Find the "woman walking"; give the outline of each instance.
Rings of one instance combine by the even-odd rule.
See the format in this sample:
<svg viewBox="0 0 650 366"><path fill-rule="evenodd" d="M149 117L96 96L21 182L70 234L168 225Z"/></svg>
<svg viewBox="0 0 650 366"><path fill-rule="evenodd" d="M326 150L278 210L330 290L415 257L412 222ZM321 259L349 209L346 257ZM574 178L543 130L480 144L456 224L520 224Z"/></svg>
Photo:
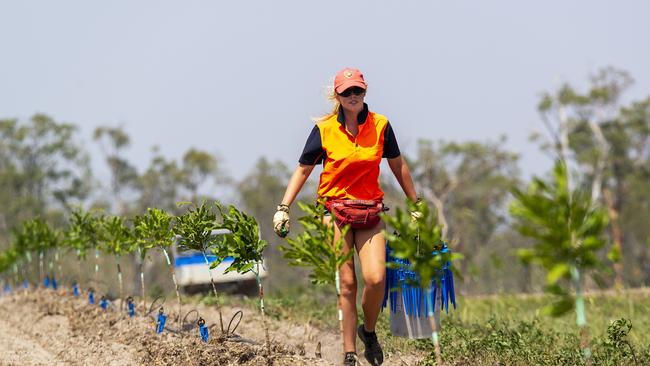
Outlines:
<svg viewBox="0 0 650 366"><path fill-rule="evenodd" d="M365 346L364 356L371 365L382 365L383 353L375 332L375 328L384 295L385 281L385 239L382 231L385 227L378 214L384 209L382 201L384 194L379 185L379 166L382 158L386 158L390 168L407 197L413 201L418 200L409 170L400 152L392 127L385 116L370 111L364 100L367 90L367 85L361 72L352 68L345 68L335 75L333 92L330 98L334 104L333 111L319 119L308 137L297 167L291 177L282 200L273 219L274 231L283 238L289 232L289 208L311 173L315 165L323 163L323 167L318 188L318 202L324 205L330 214L326 219L335 218L335 241L341 237L340 226L351 225L344 238L344 251L355 249L358 253L364 286L361 303L365 322L357 327L357 283L353 258L340 268L341 300L343 321L344 365L356 366L356 335L360 338Z"/></svg>

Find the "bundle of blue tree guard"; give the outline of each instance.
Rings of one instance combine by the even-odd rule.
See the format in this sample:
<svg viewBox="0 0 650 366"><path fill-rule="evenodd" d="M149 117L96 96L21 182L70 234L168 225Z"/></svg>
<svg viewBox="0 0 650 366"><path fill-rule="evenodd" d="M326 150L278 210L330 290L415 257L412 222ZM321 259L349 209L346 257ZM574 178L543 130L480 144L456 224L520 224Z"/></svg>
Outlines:
<svg viewBox="0 0 650 366"><path fill-rule="evenodd" d="M395 264L397 268L388 267L386 271L386 288L382 308L386 307L388 299L390 299L390 308L392 313L396 313L397 309L397 302L398 294L397 290L401 290L403 305L405 313L411 317L418 317L427 316L430 310L435 310L436 297L439 292L441 299L441 310L443 309L448 313L450 301L455 310L456 303L451 263L448 261L441 267L436 276L426 288L420 285L419 277L410 267L410 263L407 259L393 258L391 250L387 242L386 249L386 262ZM431 256L450 253L449 249L444 242L441 251L434 251ZM438 283L440 283L440 288L438 288Z"/></svg>

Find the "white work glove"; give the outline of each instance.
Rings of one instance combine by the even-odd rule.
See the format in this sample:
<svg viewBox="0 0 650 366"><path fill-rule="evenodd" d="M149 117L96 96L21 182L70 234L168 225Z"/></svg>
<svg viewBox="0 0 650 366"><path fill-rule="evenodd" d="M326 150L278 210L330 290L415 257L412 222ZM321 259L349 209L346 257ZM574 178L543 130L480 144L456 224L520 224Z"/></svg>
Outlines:
<svg viewBox="0 0 650 366"><path fill-rule="evenodd" d="M411 218L413 222L416 222L420 220L423 216L423 214L420 207L423 203L422 199L421 198L417 198L416 202L415 200L415 205L416 209L412 211L410 211Z"/></svg>
<svg viewBox="0 0 650 366"><path fill-rule="evenodd" d="M274 232L279 236L283 238L288 234L290 229L289 206L285 204L281 204L277 206L277 211L273 217L273 224Z"/></svg>

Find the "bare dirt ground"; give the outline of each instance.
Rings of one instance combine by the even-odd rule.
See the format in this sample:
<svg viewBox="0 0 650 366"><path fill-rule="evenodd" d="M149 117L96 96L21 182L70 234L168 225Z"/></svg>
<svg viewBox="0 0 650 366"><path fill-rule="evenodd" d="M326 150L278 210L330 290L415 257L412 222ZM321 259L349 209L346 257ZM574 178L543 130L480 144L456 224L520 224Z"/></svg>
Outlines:
<svg viewBox="0 0 650 366"><path fill-rule="evenodd" d="M267 319L271 342L271 357L267 356L260 313L226 306L222 310L225 326L236 311L244 311L243 319L235 332L244 342L220 336L219 317L214 307L184 304L183 313L193 309L197 310L210 326L210 340L207 344L200 340L197 327L179 335L172 331L179 328L172 311L167 322L168 328L162 335L155 334L155 322L152 317L139 316L131 319L124 313L117 312L118 304L105 311L96 305L88 305L85 298L77 299L50 291L42 290L36 293L18 294L0 297L0 365L187 365L339 365L342 358L341 340L337 332L319 330L306 324L293 324ZM419 354L387 354L384 365L414 365L425 356ZM320 342L322 358L317 358L315 353ZM175 304L165 304L165 310L176 310ZM363 362L362 348L360 344L359 352ZM189 319L196 319L194 313Z"/></svg>

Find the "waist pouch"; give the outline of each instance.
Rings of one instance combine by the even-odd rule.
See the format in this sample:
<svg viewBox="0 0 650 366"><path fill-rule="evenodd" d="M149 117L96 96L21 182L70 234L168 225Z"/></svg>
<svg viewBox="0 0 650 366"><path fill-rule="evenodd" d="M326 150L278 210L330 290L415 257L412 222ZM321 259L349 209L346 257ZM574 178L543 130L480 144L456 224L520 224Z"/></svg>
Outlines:
<svg viewBox="0 0 650 366"><path fill-rule="evenodd" d="M325 206L335 218L338 225L348 225L354 229L367 229L373 227L381 221L379 214L384 210L384 206L381 200L357 200L336 199L325 201Z"/></svg>

